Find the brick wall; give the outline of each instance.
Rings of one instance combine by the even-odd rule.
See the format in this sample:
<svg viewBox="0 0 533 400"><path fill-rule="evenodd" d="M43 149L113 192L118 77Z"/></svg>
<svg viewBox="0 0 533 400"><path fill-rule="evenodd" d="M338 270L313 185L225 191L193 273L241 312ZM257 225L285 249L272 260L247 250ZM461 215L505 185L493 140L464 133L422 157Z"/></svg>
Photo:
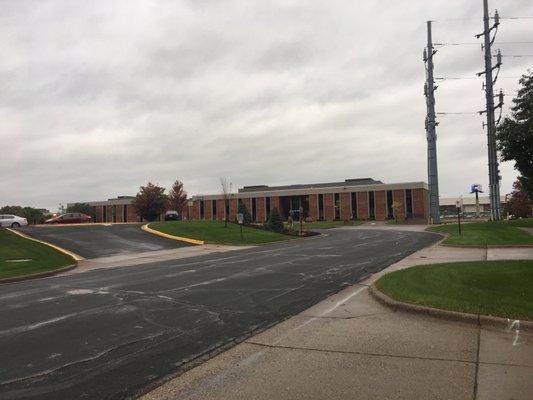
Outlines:
<svg viewBox="0 0 533 400"><path fill-rule="evenodd" d="M93 222L102 222L102 206L94 206L95 214L95 221Z"/></svg>
<svg viewBox="0 0 533 400"><path fill-rule="evenodd" d="M310 194L309 197L309 217L313 219L314 220L318 220L318 194Z"/></svg>
<svg viewBox="0 0 533 400"><path fill-rule="evenodd" d="M211 220L212 218L212 207L211 200L204 200L204 219L207 220Z"/></svg>
<svg viewBox="0 0 533 400"><path fill-rule="evenodd" d="M193 203L193 204L190 209L190 218L194 220L198 220L199 218L200 201L199 200L195 200Z"/></svg>
<svg viewBox="0 0 533 400"><path fill-rule="evenodd" d="M234 221L236 218L236 216L238 208L238 200L236 199L230 199L230 210L229 221Z"/></svg>
<svg viewBox="0 0 533 400"><path fill-rule="evenodd" d="M368 211L368 192L357 192L357 206L358 210L357 215L358 215L358 219L365 220L369 218Z"/></svg>
<svg viewBox="0 0 533 400"><path fill-rule="evenodd" d="M252 212L252 209L251 198L244 198L243 197L242 202L245 206L248 211L248 212L251 216Z"/></svg>
<svg viewBox="0 0 533 400"><path fill-rule="evenodd" d="M140 219L136 212L134 207L132 205L128 205L127 208L127 221L130 222L139 222L140 220Z"/></svg>
<svg viewBox="0 0 533 400"><path fill-rule="evenodd" d="M394 212L396 213L395 217L399 220L403 220L406 218L405 207L405 194L403 189L398 189L393 191L393 201L396 202L401 203L401 206Z"/></svg>
<svg viewBox="0 0 533 400"><path fill-rule="evenodd" d="M281 213L282 211L280 207L280 201L279 196L272 196L270 202L270 209L277 208L277 210Z"/></svg>
<svg viewBox="0 0 533 400"><path fill-rule="evenodd" d="M116 222L125 222L123 213L124 213L123 205L117 205L116 208Z"/></svg>
<svg viewBox="0 0 533 400"><path fill-rule="evenodd" d="M425 219L428 217L427 212L427 200L428 202L427 195L427 190L423 189L412 189L413 205L413 209L414 217L417 218Z"/></svg>
<svg viewBox="0 0 533 400"><path fill-rule="evenodd" d="M266 221L265 210L265 199L264 197L260 197L256 199L256 216L257 222L264 222Z"/></svg>
<svg viewBox="0 0 533 400"><path fill-rule="evenodd" d="M225 210L225 202L222 198L221 200L216 200L217 202L216 209L217 213L216 218L219 220L224 220L225 213L224 208Z"/></svg>
<svg viewBox="0 0 533 400"><path fill-rule="evenodd" d="M112 207L113 206L110 205L106 206L106 211L107 215L106 216L106 221L104 222L112 222Z"/></svg>
<svg viewBox="0 0 533 400"><path fill-rule="evenodd" d="M351 198L350 193L341 193L340 197L341 205L341 219L344 220L350 220L352 219L351 210Z"/></svg>
<svg viewBox="0 0 533 400"><path fill-rule="evenodd" d="M331 193L327 193L329 194L324 194L324 219L328 221L330 221L334 219L334 195Z"/></svg>
<svg viewBox="0 0 533 400"><path fill-rule="evenodd" d="M375 191L375 216L376 220L383 220L387 219L387 208L386 195L386 191Z"/></svg>

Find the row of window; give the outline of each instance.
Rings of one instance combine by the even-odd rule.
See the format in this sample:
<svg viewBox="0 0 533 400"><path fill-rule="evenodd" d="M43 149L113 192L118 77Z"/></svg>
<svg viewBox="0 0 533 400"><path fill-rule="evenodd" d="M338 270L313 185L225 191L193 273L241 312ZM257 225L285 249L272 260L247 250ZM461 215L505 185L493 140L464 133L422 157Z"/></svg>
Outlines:
<svg viewBox="0 0 533 400"><path fill-rule="evenodd" d="M111 222L117 222L117 206L112 204L111 209ZM128 221L127 216L128 205L123 205L122 208L122 221L124 222ZM105 222L107 221L107 211L108 207L106 206L102 206L102 221ZM96 212L96 206L95 209L95 215L97 215Z"/></svg>
<svg viewBox="0 0 533 400"><path fill-rule="evenodd" d="M411 188L404 191L404 202L406 217L413 218L413 200ZM368 191L368 218L375 219L376 213L375 191ZM394 201L393 191L389 189L386 193L386 198L387 218L391 219L394 218L394 209L393 205ZM351 219L358 219L358 211L357 192L351 192ZM341 220L341 206L340 193L334 193L334 219ZM325 220L324 205L324 194L318 194L318 220ZM257 198L251 198L251 212L252 220L257 220ZM217 200L211 200L211 214L208 219L216 218L217 212ZM199 204L200 211L199 219L205 219L205 201L200 199ZM270 197L265 197L265 204L266 218L270 213ZM227 203L225 213L229 216L229 205ZM243 199L238 199L238 207L240 207Z"/></svg>
<svg viewBox="0 0 533 400"><path fill-rule="evenodd" d="M404 201L406 216L408 218L412 218L414 214L413 211L412 190L407 188L404 192ZM375 191L368 191L368 218L375 219L376 214L375 197ZM394 218L394 206L393 208L394 199L392 190L386 191L387 218L391 219ZM358 215L357 192L350 192L351 200L351 219L357 219ZM341 219L341 206L340 193L334 193L334 219L339 220ZM321 220L325 219L324 212L324 194L318 194L318 219Z"/></svg>

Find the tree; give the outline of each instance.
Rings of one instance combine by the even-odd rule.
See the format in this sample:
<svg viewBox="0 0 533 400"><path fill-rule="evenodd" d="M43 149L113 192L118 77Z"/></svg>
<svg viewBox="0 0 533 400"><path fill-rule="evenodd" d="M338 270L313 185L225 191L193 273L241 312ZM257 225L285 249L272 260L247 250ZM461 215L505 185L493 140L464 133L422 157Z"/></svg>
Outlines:
<svg viewBox="0 0 533 400"><path fill-rule="evenodd" d="M140 189L132 203L135 209L137 214L145 220L152 221L156 219L159 215L165 211L165 206L167 202L167 196L164 194L165 188L153 184L150 182L145 186L141 186Z"/></svg>
<svg viewBox="0 0 533 400"><path fill-rule="evenodd" d="M252 222L252 218L244 202L240 201L242 202L239 202L238 210L237 212L241 214L243 214L243 223L244 225L248 225Z"/></svg>
<svg viewBox="0 0 533 400"><path fill-rule="evenodd" d="M187 192L183 188L183 184L180 180L176 180L173 185L168 195L168 201L169 209L177 211L181 215L183 211L187 206Z"/></svg>
<svg viewBox="0 0 533 400"><path fill-rule="evenodd" d="M11 214L26 218L29 224L40 224L45 221L46 217L42 211L31 207L11 206L5 206L0 209L0 214Z"/></svg>
<svg viewBox="0 0 533 400"><path fill-rule="evenodd" d="M401 208L402 207L402 203L397 201L393 201L392 206L391 204L394 213L394 217L396 222L398 222L398 212Z"/></svg>
<svg viewBox="0 0 533 400"><path fill-rule="evenodd" d="M513 101L513 107L511 107L511 117L506 117L498 127L496 136L498 149L501 153L501 160L506 161L515 160L515 167L522 175L518 178L523 189L527 192L533 201L533 72L528 70L528 74L524 74L518 82L522 85Z"/></svg>
<svg viewBox="0 0 533 400"><path fill-rule="evenodd" d="M221 177L220 180L222 192L222 194L224 202L224 210L225 220L224 227L227 228L228 224L229 217L230 203L230 199L232 195L231 193L232 191L232 183L227 180L227 178L225 178Z"/></svg>
<svg viewBox="0 0 533 400"><path fill-rule="evenodd" d="M280 214L277 208L275 207L271 209L269 218L267 222L267 228L270 230L277 232L282 232L284 231L284 227L282 219Z"/></svg>
<svg viewBox="0 0 533 400"><path fill-rule="evenodd" d="M522 186L521 182L518 180L513 183L513 190L509 196L505 206L505 211L510 214L516 217L520 217L525 218L531 217L533 212L533 202L530 195Z"/></svg>
<svg viewBox="0 0 533 400"><path fill-rule="evenodd" d="M75 203L72 205L67 207L66 212L71 213L82 213L88 215L93 216L93 218L94 210L89 204L85 203Z"/></svg>

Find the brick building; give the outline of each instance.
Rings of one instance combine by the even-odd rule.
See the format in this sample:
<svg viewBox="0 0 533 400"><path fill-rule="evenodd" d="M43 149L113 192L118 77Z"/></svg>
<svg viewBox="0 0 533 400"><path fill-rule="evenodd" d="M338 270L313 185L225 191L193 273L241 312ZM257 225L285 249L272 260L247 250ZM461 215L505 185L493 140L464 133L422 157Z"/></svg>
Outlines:
<svg viewBox="0 0 533 400"><path fill-rule="evenodd" d="M427 184L423 182L415 182L388 184L369 178L348 179L343 182L337 182L313 184L302 184L282 186L246 186L231 195L228 209L225 211L223 194L203 195L196 195L189 200L187 209L183 213L184 219L223 220L227 212L231 221L236 219L239 202L243 201L255 222L263 222L267 220L271 209L277 207L284 219L287 219L291 212L299 210L302 206L304 217L314 220L349 220L354 219L367 220L371 219L380 220L392 219L396 216L391 204L396 201L400 204L397 214L398 220L409 219L428 220L428 201ZM116 198L88 203L93 209L94 222L142 222L132 205L134 196L120 196Z"/></svg>
<svg viewBox="0 0 533 400"><path fill-rule="evenodd" d="M397 216L399 220L410 219L428 220L428 185L423 182L415 182L388 184L369 178L362 179L348 179L343 182L337 182L314 184L302 184L272 187L264 185L243 187L230 196L229 207L225 209L223 196L219 194L193 196L189 202L188 215L191 219L210 220L223 220L228 212L230 221L236 218L239 203L243 201L255 222L263 222L267 220L271 209L275 207L279 210L284 219L287 219L291 212L302 208L304 217L314 220L348 220L355 219L366 220L370 219L383 220L395 218L395 212L392 206L393 202L399 202Z"/></svg>

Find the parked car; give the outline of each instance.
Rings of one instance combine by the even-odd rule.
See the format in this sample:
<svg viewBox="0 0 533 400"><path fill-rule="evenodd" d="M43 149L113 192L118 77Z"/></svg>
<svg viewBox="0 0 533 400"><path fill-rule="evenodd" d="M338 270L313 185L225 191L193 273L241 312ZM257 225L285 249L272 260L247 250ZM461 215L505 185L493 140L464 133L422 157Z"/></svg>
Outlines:
<svg viewBox="0 0 533 400"><path fill-rule="evenodd" d="M181 220L181 217L177 211L170 210L165 213L165 221Z"/></svg>
<svg viewBox="0 0 533 400"><path fill-rule="evenodd" d="M14 215L6 214L2 214L4 215L0 215L0 226L5 227L17 228L22 226L26 226L28 224L26 218L24 218Z"/></svg>
<svg viewBox="0 0 533 400"><path fill-rule="evenodd" d="M45 224L60 224L83 223L87 223L92 221L92 217L82 213L66 213L49 219L45 221Z"/></svg>

